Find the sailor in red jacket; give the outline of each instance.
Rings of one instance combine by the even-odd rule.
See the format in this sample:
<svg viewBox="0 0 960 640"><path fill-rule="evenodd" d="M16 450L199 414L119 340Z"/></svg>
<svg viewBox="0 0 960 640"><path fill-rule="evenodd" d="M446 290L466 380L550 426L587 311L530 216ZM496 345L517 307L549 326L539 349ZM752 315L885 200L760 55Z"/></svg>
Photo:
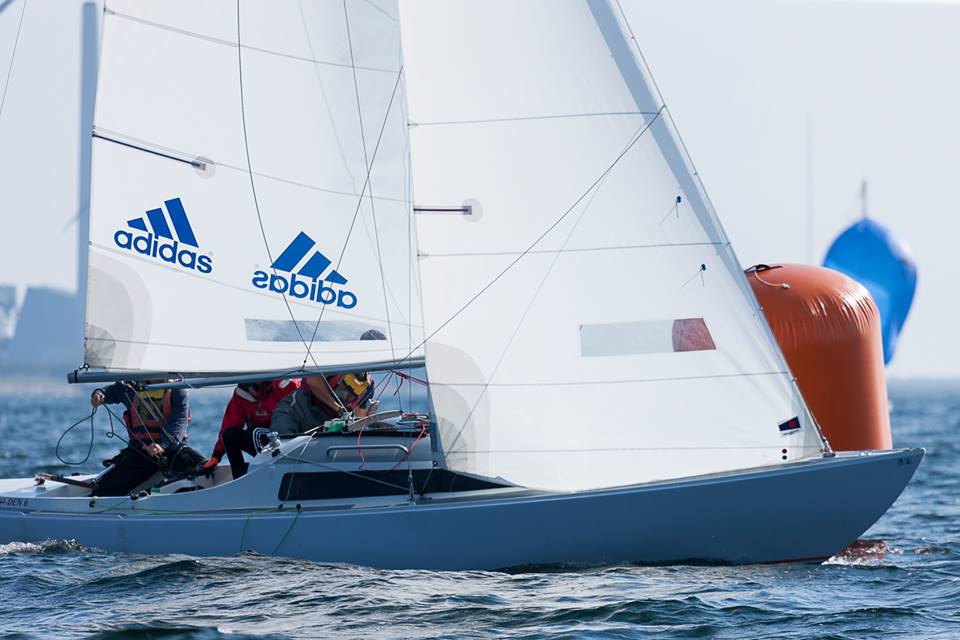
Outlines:
<svg viewBox="0 0 960 640"><path fill-rule="evenodd" d="M204 469L212 470L219 464L225 452L229 460L234 480L245 474L248 466L243 457L243 450L255 457L266 443L273 412L280 400L301 386L299 378L268 382L246 383L237 386L225 410L219 437L212 455L203 465Z"/></svg>

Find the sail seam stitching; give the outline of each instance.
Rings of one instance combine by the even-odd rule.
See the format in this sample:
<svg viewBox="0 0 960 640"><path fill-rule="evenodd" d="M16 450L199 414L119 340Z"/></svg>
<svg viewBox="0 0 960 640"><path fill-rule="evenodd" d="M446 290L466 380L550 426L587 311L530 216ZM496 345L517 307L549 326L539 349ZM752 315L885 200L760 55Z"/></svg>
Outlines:
<svg viewBox="0 0 960 640"><path fill-rule="evenodd" d="M521 253L498 273L468 300L441 323L402 359L397 364L401 364L407 357L412 356L418 348L431 340L503 277L522 259L540 243L546 236L563 222L571 212L575 210L589 195L619 164L622 159L649 130L658 121L666 106L662 106L655 116L641 128L639 132L632 136L626 146L575 201L532 242L525 251Z"/></svg>
<svg viewBox="0 0 960 640"><path fill-rule="evenodd" d="M422 252L417 255L421 257L483 257L516 255L524 253L529 255L538 254L557 254L640 249L724 246L722 242L692 242L690 243L671 243L624 245L573 248L569 249L548 249L525 251L520 250L489 252L462 252L438 253Z"/></svg>
<svg viewBox="0 0 960 640"><path fill-rule="evenodd" d="M493 369L487 377L488 383L494 379L533 307L540 295L561 256L561 252L555 252L549 265L519 319L504 347ZM584 219L591 209L594 201L605 183L607 175L596 183L593 192L586 201L579 215L574 221L559 248L560 251L566 248ZM466 417L461 425L453 442L449 445L452 449L459 441L464 431L487 392L489 385L485 385L482 389ZM632 138L627 148L633 144ZM634 135L640 132L639 128Z"/></svg>
<svg viewBox="0 0 960 640"><path fill-rule="evenodd" d="M245 353L295 354L299 355L303 353L299 350L291 351L281 351L274 349L267 350L243 348L221 347L206 345L193 345L161 342L150 340L132 340L117 338L105 338L91 337L90 341L98 342L121 343L178 348L202 351L238 352ZM388 351L384 349L380 350L349 350L325 351L324 355L337 354L346 354L365 353L374 354L380 351ZM305 370L304 366L295 369L291 368L289 373L294 373ZM324 365L314 364L319 369ZM383 362L394 362L392 358Z"/></svg>
<svg viewBox="0 0 960 640"><path fill-rule="evenodd" d="M249 45L245 45L180 28L156 22L110 9L105 9L104 13L108 15L138 23L146 26L224 46L249 50L285 58L345 69L349 69L350 65L342 63L304 57ZM359 70L393 74L398 72L395 70L375 67L357 66Z"/></svg>
<svg viewBox="0 0 960 640"><path fill-rule="evenodd" d="M525 382L511 383L503 382L493 383L489 382L477 383L463 382L465 383L434 381L430 381L431 386L464 387L542 387L626 384L654 382L670 382L696 380L725 379L732 378L791 375L789 371L769 371L767 372L749 372L745 373L666 377L658 378L621 379L609 380L577 381L543 382Z"/></svg>
<svg viewBox="0 0 960 640"><path fill-rule="evenodd" d="M410 122L411 127L430 126L462 125L481 124L489 124L546 120L620 116L631 116L652 117L658 115L658 112L635 111L624 111L620 112L593 112L566 114L552 114L496 118L461 120L416 122Z"/></svg>
<svg viewBox="0 0 960 640"><path fill-rule="evenodd" d="M247 294L256 295L268 299L275 299L273 295L260 291L255 291L251 289L219 280L193 273L185 272L172 266L160 263L154 260L131 254L111 246L104 245L91 241L88 245L102 251L116 254L127 258L139 260L145 264L158 269L163 269L180 274L186 277L196 278L208 283L236 290ZM364 315L352 314L333 310L329 312L347 318L360 318L364 320L379 322L386 322L383 318L373 317ZM291 304L306 309L316 309L314 304L304 302L292 301ZM396 321L395 323L406 327L407 321ZM413 324L412 327L423 327L419 324Z"/></svg>

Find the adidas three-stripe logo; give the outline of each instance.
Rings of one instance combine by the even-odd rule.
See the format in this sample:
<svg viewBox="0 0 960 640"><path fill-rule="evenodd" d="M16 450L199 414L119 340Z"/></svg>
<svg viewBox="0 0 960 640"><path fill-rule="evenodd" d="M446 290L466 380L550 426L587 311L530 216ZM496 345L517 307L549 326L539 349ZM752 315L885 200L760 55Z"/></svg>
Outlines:
<svg viewBox="0 0 960 640"><path fill-rule="evenodd" d="M172 240L178 239L184 244L198 248L196 238L180 199L176 198L164 202L177 237L176 239L172 234L163 210L159 208L146 211L146 215L153 233L156 237ZM145 232L149 231L143 217L127 221L129 227Z"/></svg>
<svg viewBox="0 0 960 640"><path fill-rule="evenodd" d="M199 245L180 197L164 201L166 212L161 208L146 210L145 216L128 220L127 225L136 232L119 229L114 235L115 244L120 248L187 269L194 270L204 274L212 273L212 256L200 254L190 248L199 249Z"/></svg>
<svg viewBox="0 0 960 640"><path fill-rule="evenodd" d="M302 230L271 264L272 273L262 270L254 271L252 282L254 287L282 295L286 294L294 298L309 300L326 305L333 304L345 309L350 309L356 306L358 297L352 292L341 288L335 289L331 285L345 285L349 280L335 269L331 269L325 277L321 277L332 264L331 260L319 250L315 250L316 242ZM289 276L282 275L276 272L287 272Z"/></svg>
<svg viewBox="0 0 960 640"><path fill-rule="evenodd" d="M306 233L301 231L297 236L276 259L272 264L272 268L283 271L293 272L295 268L316 244ZM318 278L331 264L331 260L318 250L306 262L296 273L312 279ZM343 285L347 283L347 279L334 269L323 280L337 284Z"/></svg>

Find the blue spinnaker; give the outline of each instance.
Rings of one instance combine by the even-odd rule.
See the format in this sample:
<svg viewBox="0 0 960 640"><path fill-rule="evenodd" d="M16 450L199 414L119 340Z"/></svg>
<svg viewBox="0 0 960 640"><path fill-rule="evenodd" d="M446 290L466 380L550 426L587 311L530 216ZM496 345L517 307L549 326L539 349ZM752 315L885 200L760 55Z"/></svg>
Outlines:
<svg viewBox="0 0 960 640"><path fill-rule="evenodd" d="M877 305L880 313L885 365L892 360L902 328L909 312L915 292L917 279L916 266L908 248L884 226L869 218L863 218L852 225L839 235L828 251L824 261L824 266L841 272L861 283L869 290Z"/></svg>

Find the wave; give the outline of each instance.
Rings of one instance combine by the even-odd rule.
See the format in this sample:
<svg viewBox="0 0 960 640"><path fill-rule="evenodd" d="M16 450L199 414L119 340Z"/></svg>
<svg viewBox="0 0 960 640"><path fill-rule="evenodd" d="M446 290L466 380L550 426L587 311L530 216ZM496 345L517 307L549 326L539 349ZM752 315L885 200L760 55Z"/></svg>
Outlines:
<svg viewBox="0 0 960 640"><path fill-rule="evenodd" d="M902 554L902 550L890 546L885 540L856 540L840 553L827 560L822 564L829 565L854 566L867 566L886 567L893 566L888 557L893 554Z"/></svg>
<svg viewBox="0 0 960 640"><path fill-rule="evenodd" d="M63 554L61 553L87 552L101 552L97 548L82 546L73 540L49 540L37 543L15 541L5 544L0 544L0 556L11 555Z"/></svg>

